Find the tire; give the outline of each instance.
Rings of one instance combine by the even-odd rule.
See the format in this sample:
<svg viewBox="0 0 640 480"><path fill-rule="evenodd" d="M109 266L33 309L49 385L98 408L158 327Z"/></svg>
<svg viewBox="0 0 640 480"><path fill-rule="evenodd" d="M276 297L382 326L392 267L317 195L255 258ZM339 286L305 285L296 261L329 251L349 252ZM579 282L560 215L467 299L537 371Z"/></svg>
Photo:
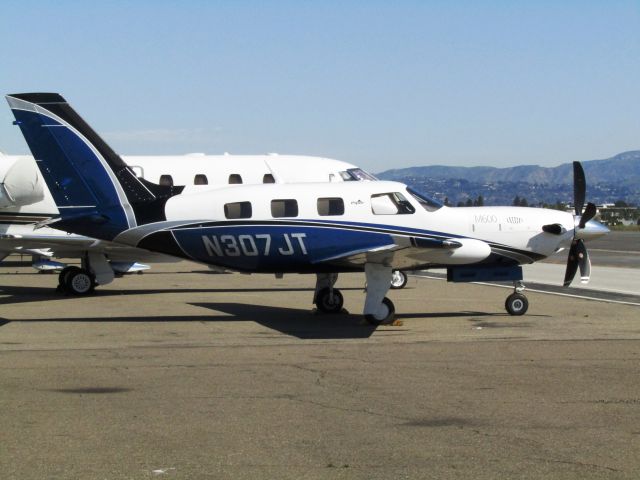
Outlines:
<svg viewBox="0 0 640 480"><path fill-rule="evenodd" d="M508 313L513 316L519 316L525 314L528 309L528 300L525 295L518 293L513 293L507 297L505 303L505 307Z"/></svg>
<svg viewBox="0 0 640 480"><path fill-rule="evenodd" d="M64 286L66 285L68 276L71 272L81 270L80 267L74 266L67 266L60 272L58 277L59 285Z"/></svg>
<svg viewBox="0 0 640 480"><path fill-rule="evenodd" d="M406 273L399 270L394 270L392 273L391 285L390 289L402 289L407 285L408 281L408 277Z"/></svg>
<svg viewBox="0 0 640 480"><path fill-rule="evenodd" d="M382 302L388 309L387 314L384 318L378 318L371 314L365 314L365 318L367 322L371 324L376 326L391 323L395 316L395 307L392 301L386 297L385 297Z"/></svg>
<svg viewBox="0 0 640 480"><path fill-rule="evenodd" d="M75 271L72 271L66 278L66 291L73 295L86 295L92 292L95 288L95 279L89 272L83 269L79 269Z"/></svg>
<svg viewBox="0 0 640 480"><path fill-rule="evenodd" d="M59 273L58 280L58 285L55 292L67 293L67 283L69 276L72 272L81 270L81 268L77 266L67 266Z"/></svg>
<svg viewBox="0 0 640 480"><path fill-rule="evenodd" d="M333 291L333 297L331 297L331 292L329 288L324 288L319 291L316 298L316 306L321 312L330 314L341 313L344 301L343 296L339 290L334 288Z"/></svg>

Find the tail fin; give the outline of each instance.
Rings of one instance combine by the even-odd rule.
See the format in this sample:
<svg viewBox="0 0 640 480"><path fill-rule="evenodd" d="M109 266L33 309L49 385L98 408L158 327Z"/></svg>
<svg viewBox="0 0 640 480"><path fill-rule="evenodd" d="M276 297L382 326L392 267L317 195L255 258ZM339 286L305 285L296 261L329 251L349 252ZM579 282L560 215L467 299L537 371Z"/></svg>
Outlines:
<svg viewBox="0 0 640 480"><path fill-rule="evenodd" d="M63 97L55 93L7 94L7 100L19 126L33 154L60 212L60 221L55 224L56 228L97 238L110 240L123 231L144 224L165 220L164 206L168 198L181 192L184 187L170 187L157 185L137 177L126 164L72 108Z"/></svg>

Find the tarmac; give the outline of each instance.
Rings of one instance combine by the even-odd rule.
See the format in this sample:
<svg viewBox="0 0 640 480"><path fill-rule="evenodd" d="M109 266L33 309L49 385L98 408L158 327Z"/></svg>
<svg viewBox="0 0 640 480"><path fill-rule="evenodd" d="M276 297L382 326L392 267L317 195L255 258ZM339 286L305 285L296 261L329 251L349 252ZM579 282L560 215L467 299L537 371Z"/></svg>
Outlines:
<svg viewBox="0 0 640 480"><path fill-rule="evenodd" d="M510 317L503 311L507 289L471 284L449 284L441 280L411 277L407 289L390 291L401 325L374 328L362 321L364 275L341 275L338 281L350 313L328 316L312 312L313 276L286 275L282 280L267 275L213 274L200 265L184 262L156 265L149 273L125 277L98 289L93 297L67 297L53 292L56 276L37 274L29 266L5 266L0 277L0 470L3 479L216 479L220 478L351 479L427 478L442 479L555 478L568 479L640 479L640 306L529 292L530 309L524 317Z"/></svg>

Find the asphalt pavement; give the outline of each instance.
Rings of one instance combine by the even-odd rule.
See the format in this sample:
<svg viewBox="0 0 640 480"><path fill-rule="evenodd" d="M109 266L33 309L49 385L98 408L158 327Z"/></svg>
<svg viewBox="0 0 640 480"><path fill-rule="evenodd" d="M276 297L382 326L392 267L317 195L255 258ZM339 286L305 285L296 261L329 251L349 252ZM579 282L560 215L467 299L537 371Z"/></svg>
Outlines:
<svg viewBox="0 0 640 480"><path fill-rule="evenodd" d="M54 294L55 276L34 273L29 267L11 266L0 273L0 471L5 479L41 479L380 478L494 479L498 478L631 479L640 478L640 307L529 292L530 309L525 317L509 317L503 310L506 289L411 277L408 288L390 293L402 324L373 328L358 315L364 303L362 274L341 275L339 281L349 313L325 317L311 311L313 277L289 275L280 280L266 275L210 274L202 267L185 262L155 266L151 273L119 279L85 299Z"/></svg>

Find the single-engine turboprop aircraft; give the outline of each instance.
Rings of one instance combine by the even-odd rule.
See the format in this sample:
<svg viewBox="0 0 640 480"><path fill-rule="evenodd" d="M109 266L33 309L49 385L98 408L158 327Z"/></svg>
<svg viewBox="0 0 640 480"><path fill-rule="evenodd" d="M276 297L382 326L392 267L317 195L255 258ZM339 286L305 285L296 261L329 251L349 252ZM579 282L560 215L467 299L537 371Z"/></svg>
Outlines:
<svg viewBox="0 0 640 480"><path fill-rule="evenodd" d="M528 309L527 299L520 291L523 264L532 263L569 246L570 251L564 285L569 285L579 267L584 282L590 277L590 265L584 241L608 233L607 229L592 219L597 209L590 203L582 213L585 189L584 175L578 162L574 164L576 215L560 211L521 207L447 208L400 183L379 181L312 184L275 184L238 186L179 196L173 187L158 185L139 178L87 124L58 93L8 94L7 100L61 213L51 226L58 229L230 269L254 273L314 273L318 274L314 303L324 312L340 311L343 297L333 286L339 272L365 271L367 288L363 315L373 325L392 321L396 307L387 297L393 269L447 268L450 281L513 280L516 291L507 298L506 307L510 314L521 315Z"/></svg>

